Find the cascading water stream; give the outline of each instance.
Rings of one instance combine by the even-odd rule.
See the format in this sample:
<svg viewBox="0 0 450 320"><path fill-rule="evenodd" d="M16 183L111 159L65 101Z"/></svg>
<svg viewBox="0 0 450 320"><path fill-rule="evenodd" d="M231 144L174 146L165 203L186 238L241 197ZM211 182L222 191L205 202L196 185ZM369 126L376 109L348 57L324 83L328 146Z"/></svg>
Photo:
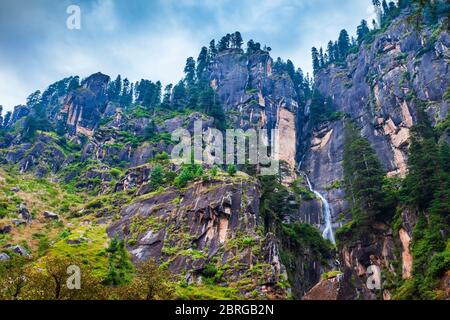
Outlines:
<svg viewBox="0 0 450 320"><path fill-rule="evenodd" d="M327 239L333 243L334 244L336 243L333 231L332 222L332 218L330 206L328 202L318 191L314 190L308 176L305 174L309 189L320 199L323 205L323 214L325 222L325 228L323 232L323 237Z"/></svg>
<svg viewBox="0 0 450 320"><path fill-rule="evenodd" d="M304 174L305 175L307 182L308 186L311 192L313 192L321 201L323 205L323 215L325 222L325 227L323 233L323 237L327 239L333 243L333 244L337 244L336 243L333 231L331 210L330 206L328 202L323 195L318 192L319 191L314 190L308 176L305 172ZM298 166L298 171L300 172L301 171L301 167L305 157L305 155L304 154Z"/></svg>

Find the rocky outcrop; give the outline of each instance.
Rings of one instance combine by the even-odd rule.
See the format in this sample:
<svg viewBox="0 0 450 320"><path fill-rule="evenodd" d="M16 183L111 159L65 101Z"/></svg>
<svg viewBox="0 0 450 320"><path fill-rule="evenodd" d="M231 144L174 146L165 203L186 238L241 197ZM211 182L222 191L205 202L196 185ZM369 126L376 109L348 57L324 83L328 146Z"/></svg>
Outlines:
<svg viewBox="0 0 450 320"><path fill-rule="evenodd" d="M10 120L8 124L6 125L11 126L13 125L25 117L30 113L30 109L26 106L22 105L17 105L19 106L15 106Z"/></svg>
<svg viewBox="0 0 450 320"><path fill-rule="evenodd" d="M9 261L10 259L9 255L5 253L1 252L3 253L0 253L0 262L2 262Z"/></svg>
<svg viewBox="0 0 450 320"><path fill-rule="evenodd" d="M150 180L151 174L155 166L154 164L146 164L138 167L128 169L125 173L116 184L114 188L114 192L120 192L125 191L130 192L134 192L135 195L140 196L151 192L152 190L149 184ZM169 165L170 169L174 171L178 169L175 165Z"/></svg>
<svg viewBox="0 0 450 320"><path fill-rule="evenodd" d="M416 223L417 217L416 213L408 209L404 209L401 214L401 223L400 227L398 231L398 237L400 244L401 257L402 271L402 279L408 279L412 277L413 257L412 258L411 247L413 234L413 230Z"/></svg>
<svg viewBox="0 0 450 320"><path fill-rule="evenodd" d="M23 257L30 257L30 255L26 249L19 245L9 245L5 247L5 249L9 250Z"/></svg>
<svg viewBox="0 0 450 320"><path fill-rule="evenodd" d="M412 277L412 266L413 258L410 249L411 242L411 238L406 231L402 228L399 231L399 237L401 242L402 248L402 275L404 279L408 279Z"/></svg>
<svg viewBox="0 0 450 320"><path fill-rule="evenodd" d="M47 219L59 220L59 215L53 212L48 211L44 211L43 213L43 217Z"/></svg>
<svg viewBox="0 0 450 320"><path fill-rule="evenodd" d="M275 159L285 164L288 170L288 174L284 177L283 181L288 184L293 182L295 177L296 163L297 150L296 145L297 138L296 133L297 132L295 114L287 109L281 107L278 111L276 128L278 131L278 136L276 137L275 148Z"/></svg>
<svg viewBox="0 0 450 320"><path fill-rule="evenodd" d="M393 294L391 291L402 279L410 279L412 275L413 260L411 250L412 233L416 220L416 214L408 210L404 210L399 218L400 223L396 232L390 226L384 223L377 223L365 230L360 231L357 238L349 239L343 238L340 247L340 254L341 268L344 273L340 281L340 293L344 299L357 299L374 300L379 299L390 300ZM378 267L381 273L379 281L381 287L373 289L368 286L369 277L373 275L367 271L370 266L374 266Z"/></svg>
<svg viewBox="0 0 450 320"><path fill-rule="evenodd" d="M286 183L291 182L295 175L295 160L297 152L297 135L299 124L298 118L299 114L298 98L292 81L287 73L273 73L272 68L273 61L268 52L260 51L247 56L241 50L229 49L219 54L209 68L209 75L211 86L216 92L221 104L231 120L233 128L247 130L251 128L268 130L279 129L279 148L275 151L277 159L284 161L287 165ZM274 139L269 131L269 143Z"/></svg>
<svg viewBox="0 0 450 320"><path fill-rule="evenodd" d="M303 300L317 300L321 301L325 300L329 301L334 300L339 300L340 286L340 277L333 277L333 278L320 281L317 285L312 288L303 298Z"/></svg>
<svg viewBox="0 0 450 320"><path fill-rule="evenodd" d="M12 226L10 225L5 225L1 224L0 227L0 234L7 234L11 232L12 230Z"/></svg>
<svg viewBox="0 0 450 320"><path fill-rule="evenodd" d="M212 264L223 272L222 281L229 286L238 283L247 284L237 287L244 295L256 290L262 295L267 297L269 293L280 295L287 294L277 285L282 279L283 267L279 256L277 240L271 235L264 236L257 232L257 228L260 223L258 185L249 177L239 177L232 180L216 181L209 183L197 182L181 192L171 189L159 194L150 194L138 199L133 203L122 210L121 218L107 229L110 237L117 236L127 241L127 247L136 261L154 258L161 264L165 264L172 272L185 275L189 282L200 281L203 269Z"/></svg>
<svg viewBox="0 0 450 320"><path fill-rule="evenodd" d="M28 223L31 223L32 219L32 216L28 209L26 205L22 203L18 207L18 213L21 218Z"/></svg>
<svg viewBox="0 0 450 320"><path fill-rule="evenodd" d="M51 172L56 172L60 170L66 159L65 155L60 146L58 146L55 140L52 136L45 133L42 133L37 135L34 143L24 143L6 150L4 160L2 161L13 164L17 164L21 173L33 171L35 172L37 177L42 177Z"/></svg>
<svg viewBox="0 0 450 320"><path fill-rule="evenodd" d="M87 136L92 136L94 130L98 125L107 105L107 99L106 90L110 77L100 73L96 73L82 81L80 88L70 93L67 97L64 106L61 110L58 120L65 123L70 134L80 133Z"/></svg>
<svg viewBox="0 0 450 320"><path fill-rule="evenodd" d="M125 172L125 176L117 183L115 187L114 192L126 191L136 189L144 185L148 182L151 173L153 169L153 165L144 165L130 169Z"/></svg>

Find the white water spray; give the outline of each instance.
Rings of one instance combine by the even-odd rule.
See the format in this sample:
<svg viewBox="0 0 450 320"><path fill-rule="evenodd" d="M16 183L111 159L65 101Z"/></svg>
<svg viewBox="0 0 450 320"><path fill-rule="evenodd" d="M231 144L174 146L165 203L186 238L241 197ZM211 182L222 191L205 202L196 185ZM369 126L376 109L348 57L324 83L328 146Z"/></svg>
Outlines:
<svg viewBox="0 0 450 320"><path fill-rule="evenodd" d="M320 199L323 205L323 215L325 222L325 228L323 232L323 237L327 239L333 243L333 244L337 244L336 243L333 231L331 209L329 204L325 197L317 191L313 189L312 185L307 174L305 172L304 176L305 175L309 189L312 192ZM305 155L304 155L301 160L298 166L299 173L305 156Z"/></svg>
<svg viewBox="0 0 450 320"><path fill-rule="evenodd" d="M330 206L328 202L318 191L314 190L308 176L305 174L309 189L320 199L323 204L323 214L325 222L325 228L323 232L323 237L329 240L334 244L336 243L333 231L332 223L332 219Z"/></svg>

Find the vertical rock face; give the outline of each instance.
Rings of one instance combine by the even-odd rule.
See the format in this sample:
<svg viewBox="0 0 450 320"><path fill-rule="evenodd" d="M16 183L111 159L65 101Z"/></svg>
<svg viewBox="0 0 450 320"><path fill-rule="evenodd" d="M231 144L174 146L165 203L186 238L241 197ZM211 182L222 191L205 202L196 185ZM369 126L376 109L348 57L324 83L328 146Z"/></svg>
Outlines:
<svg viewBox="0 0 450 320"><path fill-rule="evenodd" d="M450 38L446 31L445 20L434 30L426 29L419 31L410 24L404 16L400 16L390 26L387 31L376 36L371 45L362 45L358 53L349 55L343 66L332 65L319 72L316 77L316 88L326 97L331 97L338 111L346 114L357 123L361 130L362 135L368 139L375 150L388 175L403 177L407 174L407 154L410 129L415 123L415 111L420 101L426 101L427 110L434 123L447 117L448 101L445 97L449 77L448 62ZM324 124L320 129L313 133L304 166L305 170L310 173L312 182L316 189L323 191L333 208L333 214L335 219L346 207L342 200L343 193L341 189L326 190L332 182L343 179L342 161L343 155L343 122L339 120L332 123Z"/></svg>
<svg viewBox="0 0 450 320"><path fill-rule="evenodd" d="M297 153L296 144L296 131L297 133L296 127L295 114L287 109L281 107L278 111L277 122L278 136L276 137L275 150L275 156L277 160L284 162L287 166L289 172L294 173L296 167L296 151ZM288 183L293 181L294 174L292 174L285 177L284 181Z"/></svg>
<svg viewBox="0 0 450 320"><path fill-rule="evenodd" d="M89 136L93 136L93 131L98 125L107 105L107 99L106 90L110 77L100 73L96 73L85 79L81 84L82 87L69 94L63 107L60 112L59 120L65 123L70 134L80 133Z"/></svg>
<svg viewBox="0 0 450 320"><path fill-rule="evenodd" d="M29 108L23 105L19 105L14 107L14 110L11 117L10 122L8 125L14 124L20 120L21 119L27 116L30 112Z"/></svg>
<svg viewBox="0 0 450 320"><path fill-rule="evenodd" d="M336 122L324 124L312 133L311 144L309 151L306 155L304 162L304 167L313 185L315 190L319 191L329 202L332 216L335 220L341 214L345 214L347 206L344 200L344 192L341 187L343 178L343 170L342 165L343 159L344 137L343 135L344 125L343 121L336 121ZM317 217L314 221L320 225L322 224L321 217ZM317 214L321 215L321 210Z"/></svg>
<svg viewBox="0 0 450 320"><path fill-rule="evenodd" d="M434 124L447 117L449 101L445 94L448 89L450 76L448 68L449 47L450 43L445 21L433 29L424 29L419 31L409 24L404 16L399 16L385 32L377 35L370 45L362 45L357 53L349 55L342 66L332 65L319 72L316 76L316 87L324 97L331 97L338 111L343 113L357 123L362 135L368 139L384 167L388 176L404 177L407 173L407 153L409 145L410 129L414 124L416 111L419 106L424 105ZM335 291L334 298L357 299L375 299L380 297L376 291L368 290L366 284L367 277L366 270L371 265L377 265L387 274L395 275L397 271L405 279L411 278L412 260L411 250L412 232L415 222L414 213L404 212L401 217L402 225L398 231L393 232L388 225L374 226L374 233L340 246L341 261L344 275L337 280L325 280L308 295L311 299L329 289ZM336 228L343 217L349 219L343 191L336 183L335 188L331 187L333 183L344 179L342 166L344 143L343 120L339 120L323 124L312 133L307 132L305 136L310 138L310 144L304 163L304 169L308 173L313 184L330 202ZM385 291L382 295L384 299L389 299L392 293ZM393 268L400 261L400 271Z"/></svg>
<svg viewBox="0 0 450 320"><path fill-rule="evenodd" d="M277 159L287 162L288 172L286 182L290 181L295 175L295 161L297 150L298 115L299 111L296 92L291 79L286 73L276 74L272 73L272 59L268 53L262 51L249 55L244 54L241 50L230 49L219 54L209 68L209 75L211 87L215 90L221 103L231 120L234 128L239 128L245 130L252 128L257 129L268 129L269 139L272 139L270 129L280 129L279 148L277 152Z"/></svg>
<svg viewBox="0 0 450 320"><path fill-rule="evenodd" d="M403 228L399 230L399 236L402 246L402 275L404 279L408 279L411 278L412 274L412 256L410 250L411 238L407 232L406 232Z"/></svg>

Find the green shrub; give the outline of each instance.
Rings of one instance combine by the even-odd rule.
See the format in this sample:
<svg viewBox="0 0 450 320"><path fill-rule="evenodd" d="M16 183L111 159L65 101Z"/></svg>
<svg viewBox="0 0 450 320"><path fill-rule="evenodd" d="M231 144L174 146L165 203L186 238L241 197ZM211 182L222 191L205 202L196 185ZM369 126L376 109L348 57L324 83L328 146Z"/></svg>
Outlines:
<svg viewBox="0 0 450 320"><path fill-rule="evenodd" d="M113 178L115 179L119 179L122 173L121 170L115 168L111 168L113 169L110 169L110 173Z"/></svg>
<svg viewBox="0 0 450 320"><path fill-rule="evenodd" d="M150 188L151 186L152 190L156 190L157 189L164 184L164 173L163 168L159 165L157 165L152 172L150 176Z"/></svg>
<svg viewBox="0 0 450 320"><path fill-rule="evenodd" d="M214 265L210 264L209 264L204 267L204 268L201 272L201 273L204 277L211 278L215 277L218 271L216 267Z"/></svg>
<svg viewBox="0 0 450 320"><path fill-rule="evenodd" d="M295 223L293 224L282 224L282 229L283 237L301 248L309 248L313 251L322 255L325 257L331 257L331 253L333 246L329 241L324 239L320 233L318 229L308 224Z"/></svg>
<svg viewBox="0 0 450 320"><path fill-rule="evenodd" d="M159 161L168 160L169 158L169 154L167 152L163 151L163 152L156 155L155 159Z"/></svg>
<svg viewBox="0 0 450 320"><path fill-rule="evenodd" d="M210 169L210 173L212 177L216 177L218 173L218 171L217 167L214 166L214 167Z"/></svg>
<svg viewBox="0 0 450 320"><path fill-rule="evenodd" d="M181 188L185 187L188 183L189 182L195 179L195 178L202 177L204 172L202 167L198 165L190 165L183 167L183 168L180 173L174 180L174 184L177 188Z"/></svg>
<svg viewBox="0 0 450 320"><path fill-rule="evenodd" d="M101 199L95 199L91 201L86 205L86 209L98 209L103 207L103 203L102 203Z"/></svg>
<svg viewBox="0 0 450 320"><path fill-rule="evenodd" d="M227 171L228 175L233 176L237 173L237 169L235 165L234 164L230 164L229 166L228 164Z"/></svg>
<svg viewBox="0 0 450 320"><path fill-rule="evenodd" d="M109 246L106 251L109 255L109 269L106 277L104 281L105 285L111 285L116 286L126 284L130 282L133 270L133 266L130 259L128 251L126 249L124 241L113 238L111 241Z"/></svg>

